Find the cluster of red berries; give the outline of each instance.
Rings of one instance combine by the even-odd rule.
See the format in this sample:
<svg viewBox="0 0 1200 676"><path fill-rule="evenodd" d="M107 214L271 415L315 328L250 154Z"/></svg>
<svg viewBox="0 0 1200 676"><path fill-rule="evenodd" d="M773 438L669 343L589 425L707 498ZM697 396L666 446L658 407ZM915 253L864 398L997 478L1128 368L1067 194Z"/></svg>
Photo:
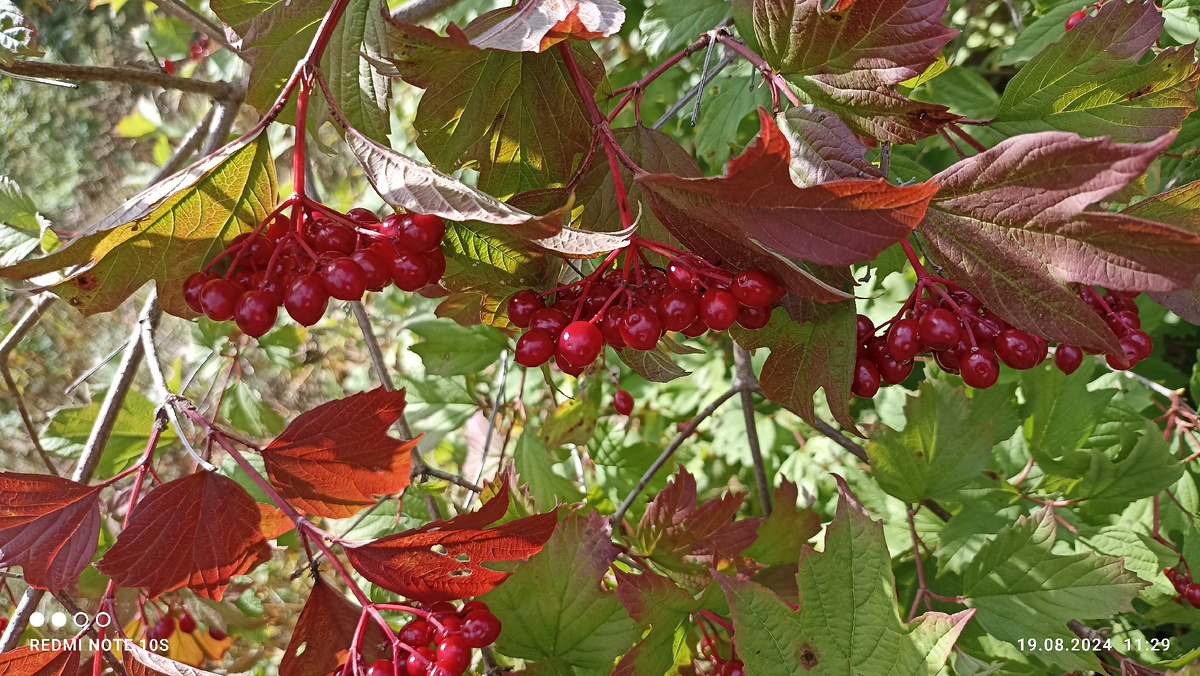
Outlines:
<svg viewBox="0 0 1200 676"><path fill-rule="evenodd" d="M468 601L460 609L447 602L437 602L428 607L428 618L415 618L403 626L397 634L400 641L411 649L407 655L398 655L395 662L385 659L376 660L367 667L366 676L459 676L471 665L472 649L487 647L495 641L501 630L501 623L481 600ZM344 666L341 673L350 676Z"/></svg>
<svg viewBox="0 0 1200 676"><path fill-rule="evenodd" d="M976 388L988 388L997 382L1001 362L1015 369L1030 369L1042 363L1048 353L1049 343L1041 337L1013 327L981 305L978 299L952 282L938 279L947 288L943 289L928 281L920 284L896 316L878 328L886 330L880 336L869 318L859 314L857 321L858 351L851 390L858 397L873 397L882 383L897 384L908 378L918 354L930 354L941 369L951 374L960 374L967 385ZM1125 370L1149 356L1153 346L1150 337L1141 330L1137 307L1132 299L1138 294L1108 290L1103 297L1089 286L1078 289L1079 297L1100 316L1119 337L1123 355L1107 355L1107 362L1114 369ZM1066 374L1073 373L1081 364L1085 350L1073 345L1059 345L1054 352L1055 365Z"/></svg>
<svg viewBox="0 0 1200 676"><path fill-rule="evenodd" d="M697 670L697 674L704 674L708 676L745 676L745 670L743 662L733 657L727 660L723 658L716 649L715 640L712 636L705 636L700 643L700 655L710 662L711 667L706 670Z"/></svg>
<svg viewBox="0 0 1200 676"><path fill-rule="evenodd" d="M771 307L785 292L773 278L759 270L745 270L732 275L701 261L671 261L664 271L643 262L604 273L604 268L615 256L583 280L539 294L529 289L518 292L506 303L509 322L525 330L516 343L515 360L525 367L538 367L553 358L559 369L576 377L601 355L605 343L617 349L652 350L667 331L679 332L691 338L710 330L726 330L736 322L748 329L761 329L770 321ZM618 397L617 408L632 410L632 398ZM626 257L636 257L636 252L628 252ZM552 302L545 302L553 294Z"/></svg>
<svg viewBox="0 0 1200 676"><path fill-rule="evenodd" d="M1166 568L1162 571L1171 583L1179 596L1175 599L1177 603L1181 604L1185 600L1195 608L1200 609L1200 584L1193 582L1190 572L1184 571L1180 571L1174 568Z"/></svg>
<svg viewBox="0 0 1200 676"><path fill-rule="evenodd" d="M330 298L349 301L361 299L365 291L378 291L392 283L410 293L439 280L445 270L446 260L439 248L446 227L438 216L419 214L392 214L381 221L372 211L358 207L343 215L322 206L320 216L303 210L295 228L292 219L278 212L258 227L262 234L245 233L236 237L222 255L213 261L205 271L191 275L183 285L184 300L192 310L219 322L233 319L243 332L253 337L261 336L274 325L281 305L293 320L306 327L315 323L324 315ZM212 271L214 265L228 260L228 268L222 275Z"/></svg>
<svg viewBox="0 0 1200 676"><path fill-rule="evenodd" d="M207 34L200 34L199 37L188 44L188 59L197 62L203 59L210 53L209 48L210 40ZM170 75L175 75L180 62L168 59L162 62L163 71Z"/></svg>
<svg viewBox="0 0 1200 676"><path fill-rule="evenodd" d="M188 610L184 609L179 612L178 619L170 613L164 613L156 623L147 626L144 637L150 640L164 641L170 638L177 628L182 633L193 634L199 626ZM216 627L209 627L207 631L212 639L219 641L224 640L227 636L225 632Z"/></svg>

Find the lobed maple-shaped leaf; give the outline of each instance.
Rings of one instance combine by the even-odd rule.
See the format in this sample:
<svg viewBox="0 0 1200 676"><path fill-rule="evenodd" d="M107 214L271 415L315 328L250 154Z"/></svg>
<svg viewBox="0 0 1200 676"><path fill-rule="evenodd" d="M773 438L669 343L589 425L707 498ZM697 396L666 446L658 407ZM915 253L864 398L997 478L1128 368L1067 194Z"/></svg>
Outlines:
<svg viewBox="0 0 1200 676"><path fill-rule="evenodd" d="M669 673L679 658L690 659L690 647L676 642L676 635L691 613L701 608L703 603L668 578L647 569L636 575L617 569L614 573L617 583L617 596L632 618L644 626L649 625L650 630L639 642L623 655L613 671L611 676L633 676Z"/></svg>
<svg viewBox="0 0 1200 676"><path fill-rule="evenodd" d="M346 597L323 578L317 578L294 628L286 650L279 664L279 676L326 676L334 671L343 663L352 643L362 611L361 607ZM365 661L369 664L375 654L382 657L384 652L378 649L384 641L382 630L373 622L367 622L364 638Z"/></svg>
<svg viewBox="0 0 1200 676"><path fill-rule="evenodd" d="M1200 235L1200 180L1190 183L1133 204L1121 212L1127 215L1166 224ZM1152 298L1190 323L1200 324L1200 290L1194 285L1174 291L1165 291L1153 292L1149 294Z"/></svg>
<svg viewBox="0 0 1200 676"><path fill-rule="evenodd" d="M1133 611L1131 600L1148 584L1126 569L1121 560L1088 552L1076 554L1055 554L1051 552L1056 538L1056 522L1051 509L1044 509L1030 516L1023 516L984 545L967 566L962 579L967 604L976 610L975 617L982 628L994 638L1014 644L1021 638L1033 635L1049 640L1061 639L1069 646L1074 635L1067 625L1070 620L1106 619L1119 613ZM1103 670L1095 653L1067 650L1038 653L1041 659L1064 670Z"/></svg>
<svg viewBox="0 0 1200 676"><path fill-rule="evenodd" d="M80 654L79 649L67 650L36 650L30 646L23 646L0 654L0 676L77 676Z"/></svg>
<svg viewBox="0 0 1200 676"><path fill-rule="evenodd" d="M473 24L480 28L470 42L481 49L493 49L514 52L541 52L566 39L586 40L607 37L619 31L624 21L625 11L620 0L518 0L513 6L492 11L480 16Z"/></svg>
<svg viewBox="0 0 1200 676"><path fill-rule="evenodd" d="M277 437L261 451L266 471L272 484L291 505L306 513L331 518L345 518L376 502L376 496L400 493L410 483L411 451L417 441L402 442L388 435L389 428L402 415L405 405L405 390L387 391L381 387L327 403L300 415Z"/></svg>
<svg viewBox="0 0 1200 676"><path fill-rule="evenodd" d="M417 144L434 167L451 172L466 160L479 164L478 189L504 199L526 190L566 184L573 172L576 158L587 154L592 135L588 115L557 50L545 53L518 53L479 48L471 43L472 25L465 30L451 24L445 38L428 29L403 23L392 23L390 34L396 76L424 90L413 123L418 135ZM572 47L583 75L593 89L605 78L602 62L586 43L574 43Z"/></svg>
<svg viewBox="0 0 1200 676"><path fill-rule="evenodd" d="M738 344L747 349L766 347L771 350L761 369L759 380L765 396L792 411L811 424L815 424L816 416L814 397L818 389L824 388L826 402L834 418L846 429L857 433L857 425L849 410L852 394L850 389L857 348L855 325L857 312L853 301L846 300L835 303L801 302L798 317L791 317L785 308L775 308L768 326L756 331L747 331L739 327L732 327L731 334Z"/></svg>
<svg viewBox="0 0 1200 676"><path fill-rule="evenodd" d="M210 471L198 471L160 486L145 496L131 512L127 527L119 535L116 542L95 565L120 587L143 588L151 598L186 586L201 597L219 601L232 576L244 574L270 558L270 548L259 529L261 514L253 498L232 479Z"/></svg>
<svg viewBox="0 0 1200 676"><path fill-rule="evenodd" d="M89 486L54 476L1 472L0 477L0 567L21 565L25 581L31 586L56 592L71 587L89 563L96 550L100 524L98 501L102 486Z"/></svg>
<svg viewBox="0 0 1200 676"><path fill-rule="evenodd" d="M821 515L809 507L799 508L797 503L799 495L798 486L785 478L773 491L773 508L770 515L764 519L757 531L757 540L743 553L758 563L769 566L793 564L797 561L806 543L821 531Z"/></svg>
<svg viewBox="0 0 1200 676"><path fill-rule="evenodd" d="M1118 190L1140 175L1173 139L1172 133L1149 144L1123 144L1104 139L1085 139L1067 132L1044 132L1013 137L980 154L958 162L934 178L941 186L920 227L935 260L953 278L1009 323L1050 340L1120 354L1115 334L1065 284L1073 282L1132 291L1164 291L1192 287L1200 271L1200 236L1186 230L1118 213L1084 210L1087 206Z"/></svg>
<svg viewBox="0 0 1200 676"><path fill-rule="evenodd" d="M509 521L494 528L486 527L505 516L510 501L506 483L497 494L477 511L465 513L447 520L437 520L420 527L367 542L343 545L350 563L363 577L380 587L423 602L457 599L480 595L492 589L508 578L509 573L490 569L483 565L488 562L520 560L536 554L553 534L557 521L556 510Z"/></svg>
<svg viewBox="0 0 1200 676"><path fill-rule="evenodd" d="M518 568L508 580L482 598L504 626L495 648L502 654L527 660L545 660L549 663L566 663L582 671L608 673L617 657L627 650L642 633L614 593L608 591L603 580L618 555L607 519L594 511L585 516L575 513L568 514L540 552Z"/></svg>
<svg viewBox="0 0 1200 676"><path fill-rule="evenodd" d="M759 109L761 132L739 157L730 159L725 176L686 178L670 174L646 174L637 179L652 210L665 227L692 251L733 271L756 267L767 271L792 293L825 302L846 298L847 294L818 279L790 259L800 259L822 265L842 266L873 259L876 255L907 236L920 221L937 185L930 183L894 187L884 180L842 180L801 189L792 180L790 172L791 145L764 108Z"/></svg>
<svg viewBox="0 0 1200 676"><path fill-rule="evenodd" d="M793 180L798 186L805 187L835 181L840 179L877 178L882 177L881 171L866 159L867 149L842 120L830 111L810 104L790 108L776 116L776 122L789 144L791 153L790 167Z"/></svg>
<svg viewBox="0 0 1200 676"><path fill-rule="evenodd" d="M838 113L855 131L894 143L911 143L934 133L943 123L959 119L943 106L912 101L895 92L891 86L920 75L939 55L941 47L959 32L942 25L941 18L947 7L947 0L842 0L827 8L821 0L734 0L734 15L740 31L777 71L784 73L807 103L818 105Z"/></svg>
<svg viewBox="0 0 1200 676"><path fill-rule="evenodd" d="M1017 73L1005 88L992 127L1009 135L1057 129L1087 136L1108 136L1119 142L1138 142L1155 140L1172 130L1178 131L1185 117L1196 108L1197 72L1193 45L1164 48L1148 63L1141 62L1162 31L1164 20L1154 2L1140 1L1105 3L1094 16L1083 19L1059 41L1045 48Z"/></svg>
<svg viewBox="0 0 1200 676"><path fill-rule="evenodd" d="M194 316L182 298L183 281L226 247L234 237L257 226L274 207L277 191L274 163L265 135L242 138L197 163L138 193L64 246L43 257L0 268L0 279L29 280L60 271L65 279L50 286L50 290L87 315L114 309L153 278L164 311L177 316Z"/></svg>
<svg viewBox="0 0 1200 676"><path fill-rule="evenodd" d="M969 609L952 615L930 611L906 624L900 620L891 561L881 522L872 520L841 477L836 476L840 497L834 518L826 528L824 552L818 553L805 545L798 565L799 609L793 612L778 596L756 583L715 574L728 599L740 658L745 663L747 672L761 676L781 676L801 673L815 676L873 674L935 675L943 668L953 646L974 611Z"/></svg>
<svg viewBox="0 0 1200 676"><path fill-rule="evenodd" d="M746 493L731 493L697 504L697 486L693 476L680 465L679 470L648 506L639 522L636 537L644 554L667 568L689 570L702 563L706 569L720 561L734 558L755 541L761 518L754 517L734 521L733 517L742 505Z"/></svg>

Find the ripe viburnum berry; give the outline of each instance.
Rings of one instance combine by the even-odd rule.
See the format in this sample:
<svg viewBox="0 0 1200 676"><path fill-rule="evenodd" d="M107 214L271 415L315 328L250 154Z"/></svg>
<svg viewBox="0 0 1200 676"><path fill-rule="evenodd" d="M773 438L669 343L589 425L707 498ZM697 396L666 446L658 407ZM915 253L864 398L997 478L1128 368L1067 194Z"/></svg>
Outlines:
<svg viewBox="0 0 1200 676"><path fill-rule="evenodd" d="M481 648L492 644L498 637L501 631L501 623L492 613L485 609L483 610L474 610L463 617L462 636L469 646L475 648Z"/></svg>
<svg viewBox="0 0 1200 676"><path fill-rule="evenodd" d="M518 339L515 350L515 359L517 363L527 367L537 367L547 362L554 353L556 347L555 338L547 331L535 328L526 332Z"/></svg>
<svg viewBox="0 0 1200 676"><path fill-rule="evenodd" d="M189 612L187 610L183 610L180 615L177 622L180 631L187 634L193 633L197 627L196 622Z"/></svg>
<svg viewBox="0 0 1200 676"><path fill-rule="evenodd" d="M368 667L366 672L366 676L393 676L393 663L389 660L383 659L379 659L372 662Z"/></svg>
<svg viewBox="0 0 1200 676"><path fill-rule="evenodd" d="M564 328L557 341L557 354L575 366L585 366L591 363L599 356L604 344L603 337L599 329L590 322L582 321L574 321Z"/></svg>
<svg viewBox="0 0 1200 676"><path fill-rule="evenodd" d="M624 390L618 390L614 395L613 401L614 409L620 414L628 416L632 412L634 404L634 399L630 393Z"/></svg>
<svg viewBox="0 0 1200 676"><path fill-rule="evenodd" d="M1086 12L1082 10L1074 12L1066 19L1065 28L1068 31L1072 30L1075 26L1087 16Z"/></svg>

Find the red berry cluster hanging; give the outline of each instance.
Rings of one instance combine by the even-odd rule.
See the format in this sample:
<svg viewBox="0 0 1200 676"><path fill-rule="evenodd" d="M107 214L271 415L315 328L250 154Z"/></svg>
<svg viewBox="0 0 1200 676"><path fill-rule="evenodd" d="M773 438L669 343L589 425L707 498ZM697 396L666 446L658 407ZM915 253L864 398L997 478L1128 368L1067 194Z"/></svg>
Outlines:
<svg viewBox="0 0 1200 676"><path fill-rule="evenodd" d="M917 355L929 354L943 371L961 375L966 384L975 388L988 388L997 382L1001 362L1015 369L1031 369L1044 361L1050 344L1041 337L1011 326L982 305L979 300L953 281L926 276L919 278L917 286L897 315L878 327L862 314L857 317L858 350L851 390L858 397L874 397L882 383L897 384L909 377ZM1107 361L1114 369L1125 370L1149 356L1152 346L1151 338L1141 330L1137 307L1133 300L1136 294L1109 290L1102 296L1091 287L1081 286L1078 290L1079 297L1100 316L1119 337L1123 356L1107 355ZM1054 352L1055 365L1066 374L1073 373L1082 363L1084 351L1079 346L1059 345Z"/></svg>
<svg viewBox="0 0 1200 676"><path fill-rule="evenodd" d="M349 301L361 299L365 291L378 291L391 284L410 292L439 281L447 263L439 248L446 226L438 216L412 213L389 215L381 221L371 210L356 208L344 215L307 198L292 197L253 232L240 235L205 270L188 277L183 286L184 299L191 309L219 322L233 319L244 333L257 338L274 326L281 305L296 323L309 327L324 315L330 298ZM297 199L303 204L289 216L282 213L282 208ZM219 264L226 269L220 275L214 270Z"/></svg>
<svg viewBox="0 0 1200 676"><path fill-rule="evenodd" d="M1195 608L1200 609L1200 584L1193 582L1191 575L1187 570L1181 571L1174 568L1165 568L1163 571L1165 575L1172 584L1178 595L1176 602L1181 604L1185 600Z"/></svg>
<svg viewBox="0 0 1200 676"><path fill-rule="evenodd" d="M148 624L145 629L145 638L152 641L167 641L174 633L176 629L185 634L193 634L197 629L199 625L187 609L179 609L177 618L174 610L162 613L159 619L152 624ZM216 627L209 627L208 632L213 639L223 641L226 637L225 633ZM146 610L143 608L143 617Z"/></svg>
<svg viewBox="0 0 1200 676"><path fill-rule="evenodd" d="M465 603L460 609L447 602L438 602L429 607L427 616L414 618L396 632L401 643L409 648L410 652L396 655L396 662L385 659L374 660L366 669L365 676L460 676L472 662L472 650L491 645L499 635L502 625L482 601L475 600ZM351 671L343 667L340 676L351 676Z"/></svg>
<svg viewBox="0 0 1200 676"><path fill-rule="evenodd" d="M745 665L733 655L734 650L732 644L732 627L725 618L709 614L701 614L697 625L703 635L699 645L699 655L708 662L707 668L698 663L693 662L695 673L701 676L745 676ZM730 632L730 656L727 660L721 655L717 645L718 627L725 629Z"/></svg>
<svg viewBox="0 0 1200 676"><path fill-rule="evenodd" d="M708 330L726 330L736 322L748 329L761 329L770 321L771 307L785 292L773 278L759 270L746 270L733 274L686 252L649 240L636 237L629 247L612 252L596 270L581 280L540 293L530 290L519 291L506 304L509 322L525 330L516 343L516 362L528 367L538 367L553 358L559 369L576 376L601 355L604 345L645 351L654 349L667 330L695 338ZM669 258L665 271L651 265L641 249L649 250ZM608 269L624 254L624 266Z"/></svg>

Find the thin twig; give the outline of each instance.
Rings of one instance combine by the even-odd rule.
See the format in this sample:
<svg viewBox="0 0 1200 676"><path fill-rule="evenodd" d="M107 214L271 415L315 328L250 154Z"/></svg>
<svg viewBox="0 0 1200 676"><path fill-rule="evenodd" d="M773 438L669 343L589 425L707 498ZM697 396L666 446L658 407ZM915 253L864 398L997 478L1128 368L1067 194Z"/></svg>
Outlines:
<svg viewBox="0 0 1200 676"><path fill-rule="evenodd" d="M880 171L883 175L883 177L886 181L890 173L890 162L892 146L891 142L885 141L880 143Z"/></svg>
<svg viewBox="0 0 1200 676"><path fill-rule="evenodd" d="M726 49L722 57L711 69L704 73L700 81L690 89L665 112L656 122L651 125L651 129L660 129L667 122L687 106L692 99L700 95L703 90L728 66L738 59L737 54L731 50Z"/></svg>
<svg viewBox="0 0 1200 676"><path fill-rule="evenodd" d="M507 349L501 353L499 369L494 387L495 393L488 421L488 426L479 462L479 466L473 484L477 484L481 481L484 470L484 463L487 457L491 440L494 434L498 410L505 397L505 389L508 366L508 353ZM471 502L476 494L482 492L480 489L468 492L462 503L461 508L465 509Z"/></svg>
<svg viewBox="0 0 1200 676"><path fill-rule="evenodd" d="M0 68L0 72L30 77L66 80L115 82L138 86L147 86L205 95L215 99L230 99L235 93L235 86L227 82L214 82L176 76L157 71L129 68L94 66L27 60L17 60Z"/></svg>
<svg viewBox="0 0 1200 676"><path fill-rule="evenodd" d="M734 384L740 391L743 411L761 509L764 517L770 515L772 510L771 497L771 484L767 476L756 426L754 411L753 391L759 384L754 373L750 355L745 349L735 343L733 349L735 368L735 379Z"/></svg>
<svg viewBox="0 0 1200 676"><path fill-rule="evenodd" d="M846 435L832 427L829 423L820 418L815 418L813 426L816 429L822 434L840 445L865 463L870 463L869 457L863 448L857 444Z"/></svg>
<svg viewBox="0 0 1200 676"><path fill-rule="evenodd" d="M243 79L233 83L234 90L229 98L215 101L216 111L207 139L200 153L203 157L210 155L225 145L242 102L246 93L247 81Z"/></svg>
<svg viewBox="0 0 1200 676"><path fill-rule="evenodd" d="M392 392L395 388L382 355L381 349L369 318L361 301L352 301L351 307L361 331L379 381L386 391ZM396 429L402 441L410 441L414 437L403 413L396 423Z"/></svg>
<svg viewBox="0 0 1200 676"><path fill-rule="evenodd" d="M63 394L69 394L73 391L111 361L127 347L129 339L127 339L114 348L110 353L99 360L73 381L64 389Z"/></svg>
<svg viewBox="0 0 1200 676"><path fill-rule="evenodd" d="M731 387L718 397L703 410L694 417L655 461L638 482L614 514L610 518L610 522L615 526L620 524L625 514L632 505L636 498L645 488L652 478L671 457L683 442L694 432L701 422L710 416L725 402L740 391L738 387Z"/></svg>

